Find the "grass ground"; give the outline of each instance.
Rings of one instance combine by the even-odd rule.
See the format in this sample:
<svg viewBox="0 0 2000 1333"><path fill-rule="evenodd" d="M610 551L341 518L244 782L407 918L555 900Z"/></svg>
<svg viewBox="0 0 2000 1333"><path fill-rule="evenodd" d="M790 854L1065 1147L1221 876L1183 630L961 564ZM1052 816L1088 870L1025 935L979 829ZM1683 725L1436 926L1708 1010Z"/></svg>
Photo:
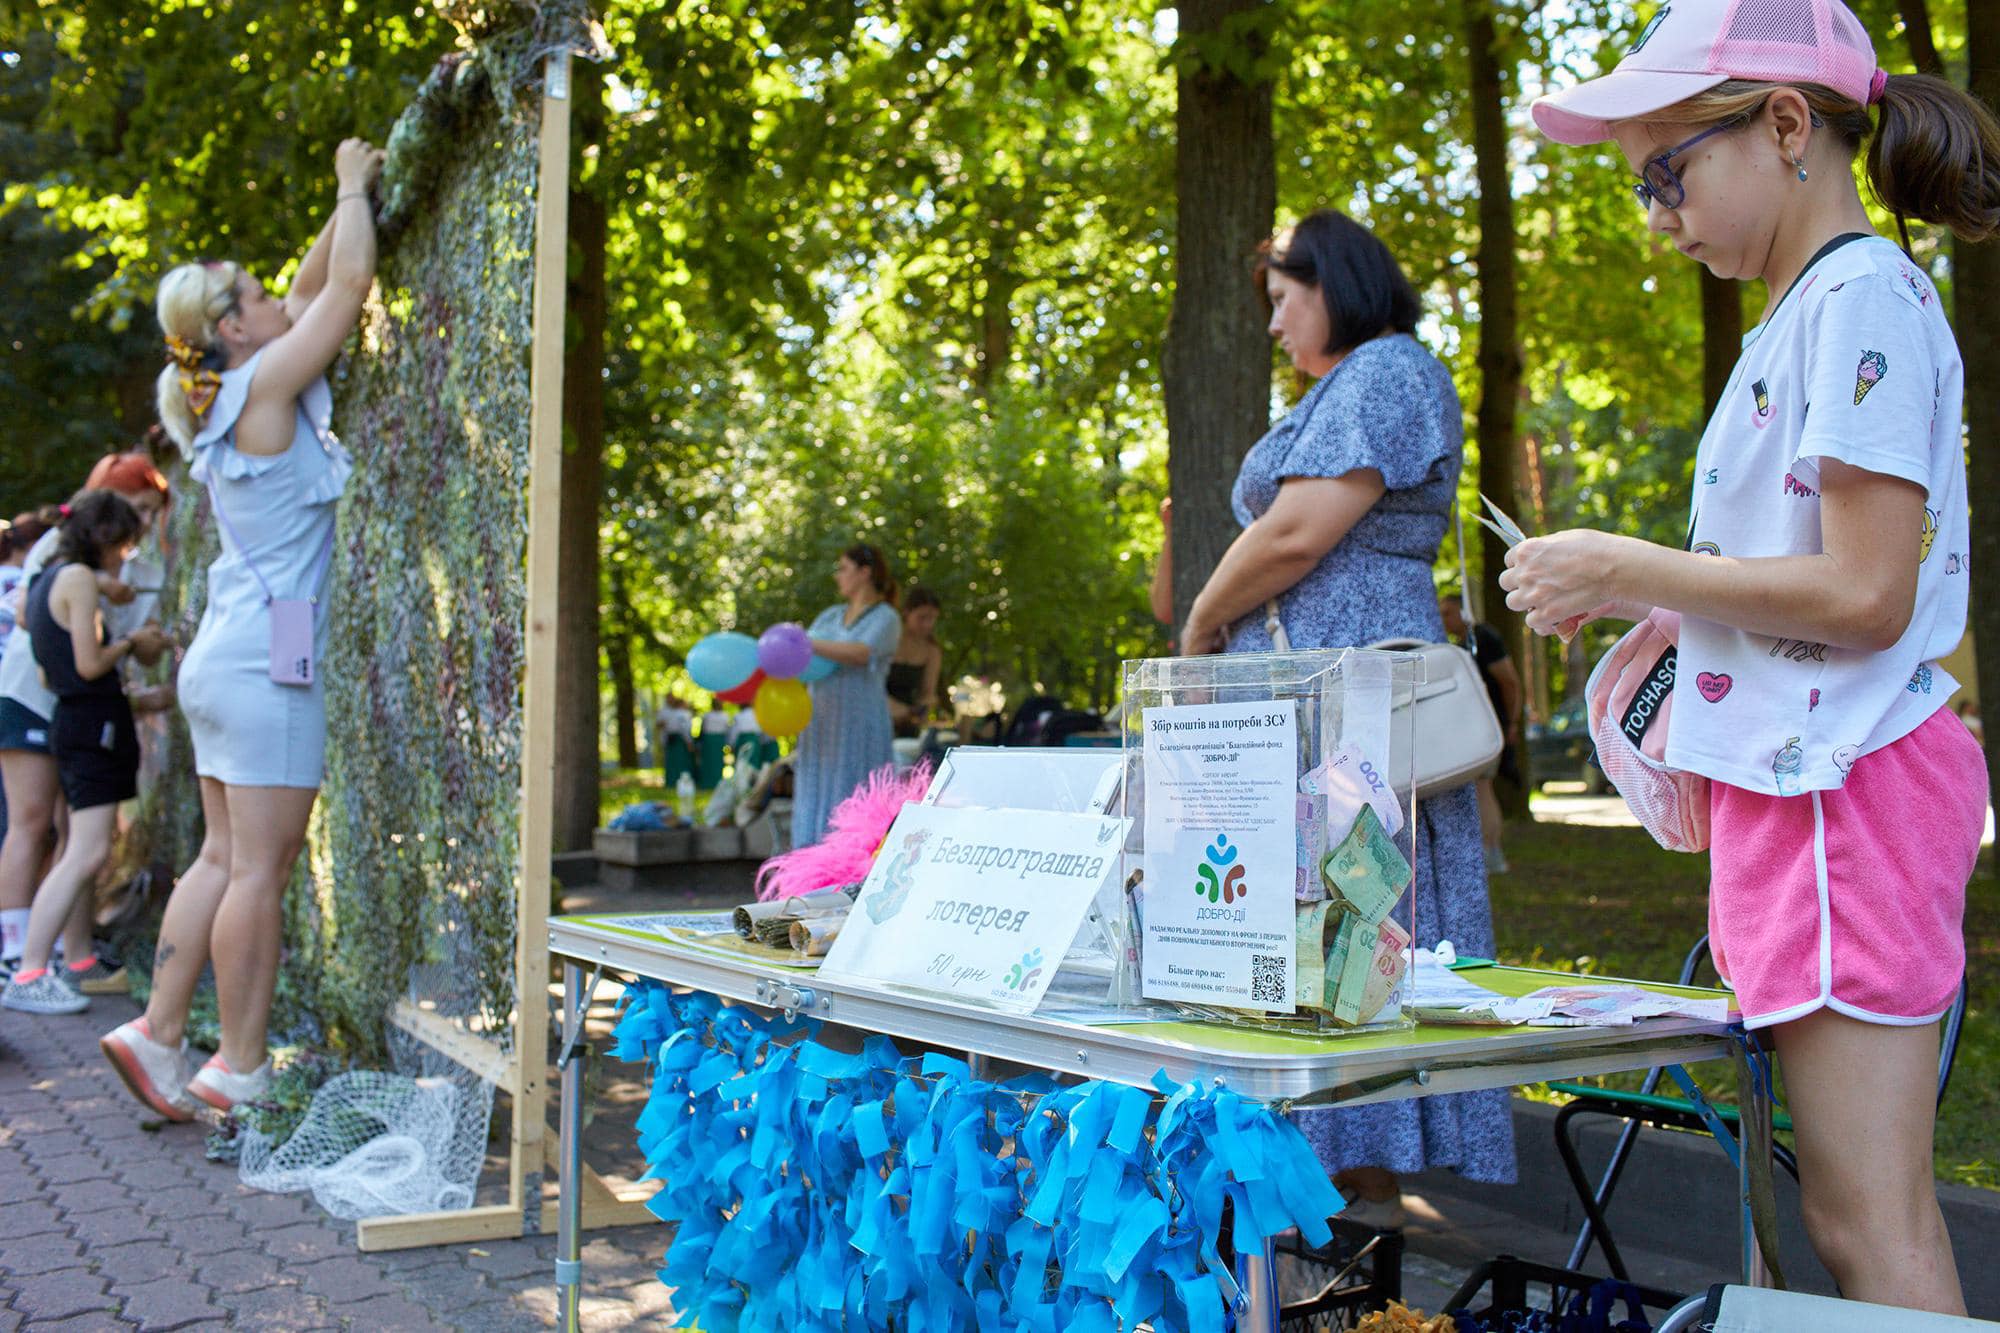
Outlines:
<svg viewBox="0 0 2000 1333"><path fill-rule="evenodd" d="M1507 844L1510 872L1493 878L1491 893L1499 954L1503 960L1581 972L1659 979L1676 976L1688 949L1706 930L1706 858L1665 852L1640 829L1539 823L1510 826ZM1939 1178L2000 1190L2000 980L2000 883L1988 866L1970 887L1966 920L1970 992L1967 1013L1953 1078L1938 1120L1935 1161ZM1727 1069L1713 1062L1695 1071L1703 1085L1733 1096ZM1637 1075L1623 1081L1636 1087Z"/></svg>

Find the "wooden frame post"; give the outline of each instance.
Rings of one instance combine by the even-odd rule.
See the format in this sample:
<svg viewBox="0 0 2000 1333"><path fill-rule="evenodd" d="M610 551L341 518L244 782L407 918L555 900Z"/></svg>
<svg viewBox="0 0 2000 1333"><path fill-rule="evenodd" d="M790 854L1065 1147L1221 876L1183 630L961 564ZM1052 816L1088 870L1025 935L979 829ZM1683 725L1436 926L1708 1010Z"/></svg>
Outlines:
<svg viewBox="0 0 2000 1333"><path fill-rule="evenodd" d="M555 1146L547 1133L549 964L547 926L551 889L559 536L571 107L569 52L549 56L545 68L536 205L525 635L521 757L522 761L514 973L516 999L511 1046L405 999L389 1014L389 1022L504 1090L512 1100L507 1202L457 1211L368 1219L358 1223L358 1248L373 1251L537 1234L553 1225L553 1210L542 1203L542 1180ZM621 1198L592 1173L584 1179L586 1227L649 1219L639 1199Z"/></svg>

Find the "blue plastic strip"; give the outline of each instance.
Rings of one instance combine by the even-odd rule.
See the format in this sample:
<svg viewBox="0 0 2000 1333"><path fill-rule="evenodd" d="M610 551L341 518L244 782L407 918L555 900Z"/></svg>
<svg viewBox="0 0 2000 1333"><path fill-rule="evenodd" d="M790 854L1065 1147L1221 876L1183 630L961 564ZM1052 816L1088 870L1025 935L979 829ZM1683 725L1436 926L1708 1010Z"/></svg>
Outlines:
<svg viewBox="0 0 2000 1333"><path fill-rule="evenodd" d="M1288 1227L1319 1243L1342 1202L1298 1130L1271 1108L1220 1089L1155 1077L1157 1093L1105 1083L1062 1084L1044 1074L995 1083L974 1079L966 1062L938 1053L906 1058L888 1038L870 1037L859 1054L835 1051L811 1039L816 1028L642 982L629 992L612 1041L620 1057L649 1064L654 1086L637 1128L648 1176L664 1183L648 1208L678 1228L660 1273L687 1317L712 1333L763 1328L955 1330L1115 1330L1140 1324L1205 1333L1229 1329L1240 1294L1219 1253L1225 1199L1234 1200L1238 1244L1259 1247Z"/></svg>

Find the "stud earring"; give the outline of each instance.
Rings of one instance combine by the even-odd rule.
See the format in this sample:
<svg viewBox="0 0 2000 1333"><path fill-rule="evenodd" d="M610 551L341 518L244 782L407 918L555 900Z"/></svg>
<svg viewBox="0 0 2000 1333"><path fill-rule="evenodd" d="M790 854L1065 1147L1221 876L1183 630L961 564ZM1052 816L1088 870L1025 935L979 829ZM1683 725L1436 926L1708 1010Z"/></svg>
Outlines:
<svg viewBox="0 0 2000 1333"><path fill-rule="evenodd" d="M1797 180L1802 183L1806 182L1808 178L1807 170L1801 158L1795 155L1794 164L1797 175Z"/></svg>

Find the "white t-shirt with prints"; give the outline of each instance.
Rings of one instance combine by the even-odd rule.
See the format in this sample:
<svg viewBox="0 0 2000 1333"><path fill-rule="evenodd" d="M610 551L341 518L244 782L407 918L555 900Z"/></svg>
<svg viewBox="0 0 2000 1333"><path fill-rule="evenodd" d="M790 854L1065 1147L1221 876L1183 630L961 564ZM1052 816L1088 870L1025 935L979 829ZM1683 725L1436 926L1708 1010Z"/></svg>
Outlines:
<svg viewBox="0 0 2000 1333"><path fill-rule="evenodd" d="M1819 461L1827 458L1916 483L1926 491L1922 529L1905 535L1920 557L1914 613L1904 635L1886 652L1868 652L1744 631L1691 617L1683 618L1667 764L1748 789L1784 796L1842 786L1856 759L1902 738L1946 703L1958 685L1937 662L1962 640L1967 616L1969 528L1962 420L1963 368L1937 293L1919 267L1885 238L1847 241L1809 266L1766 323L1753 330L1698 448L1690 530L1691 550L1745 559L1821 552Z"/></svg>

